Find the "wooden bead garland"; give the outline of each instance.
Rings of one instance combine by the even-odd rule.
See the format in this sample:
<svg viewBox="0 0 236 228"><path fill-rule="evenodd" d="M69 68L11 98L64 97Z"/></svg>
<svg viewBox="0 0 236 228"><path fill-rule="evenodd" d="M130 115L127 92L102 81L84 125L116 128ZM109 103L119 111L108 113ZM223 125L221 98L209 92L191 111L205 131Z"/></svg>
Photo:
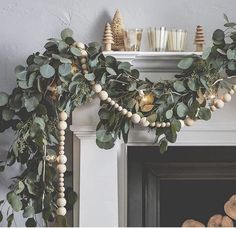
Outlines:
<svg viewBox="0 0 236 228"><path fill-rule="evenodd" d="M66 167L65 163L67 162L67 158L64 154L65 129L67 128L67 122L66 124L67 116L68 118L66 111L65 113L64 111L59 114L59 120L58 127L60 134L59 150L59 154L57 158L57 162L58 162L57 168L59 175L58 182L59 180L58 187L59 185L58 192L59 190L58 197L57 202L56 202L58 207L56 211L57 215L62 215L62 216L66 215L66 211L67 212L65 207L66 205L66 201L64 191L65 193L64 180L64 174L66 171Z"/></svg>

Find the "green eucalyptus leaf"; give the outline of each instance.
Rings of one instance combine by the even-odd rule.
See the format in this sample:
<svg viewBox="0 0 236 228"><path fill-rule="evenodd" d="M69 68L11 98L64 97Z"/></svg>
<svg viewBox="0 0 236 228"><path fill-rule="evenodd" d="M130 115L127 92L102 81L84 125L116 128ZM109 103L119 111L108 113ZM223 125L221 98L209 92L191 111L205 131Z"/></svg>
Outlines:
<svg viewBox="0 0 236 228"><path fill-rule="evenodd" d="M62 57L62 56L56 54L52 54L52 58L59 60L61 63L67 63L72 64L72 61L70 59Z"/></svg>
<svg viewBox="0 0 236 228"><path fill-rule="evenodd" d="M116 71L110 67L106 67L106 71L111 75L117 75Z"/></svg>
<svg viewBox="0 0 236 228"><path fill-rule="evenodd" d="M227 58L230 60L236 60L236 50L235 49L231 50L233 49L228 49L227 52Z"/></svg>
<svg viewBox="0 0 236 228"><path fill-rule="evenodd" d="M198 113L199 118L207 121L208 120L211 118L211 113L210 109L204 107L200 107L200 109Z"/></svg>
<svg viewBox="0 0 236 228"><path fill-rule="evenodd" d="M9 203L14 211L18 212L22 209L23 203L22 205L21 198L13 191L9 192L8 191L7 198L7 199Z"/></svg>
<svg viewBox="0 0 236 228"><path fill-rule="evenodd" d="M62 30L61 34L61 38L64 40L68 37L72 37L73 35L73 31L69 28L65 28L67 29Z"/></svg>
<svg viewBox="0 0 236 228"><path fill-rule="evenodd" d="M58 49L60 53L65 52L69 47L69 45L63 41L60 41L58 45Z"/></svg>
<svg viewBox="0 0 236 228"><path fill-rule="evenodd" d="M26 80L27 72L25 67L21 65L18 65L15 69L15 73L18 80Z"/></svg>
<svg viewBox="0 0 236 228"><path fill-rule="evenodd" d="M183 81L175 81L173 85L174 89L178 92L181 93L186 91L186 89Z"/></svg>
<svg viewBox="0 0 236 228"><path fill-rule="evenodd" d="M63 64L61 64L58 69L59 74L63 77L64 77L68 76L71 72L72 67L71 64L67 63Z"/></svg>
<svg viewBox="0 0 236 228"><path fill-rule="evenodd" d="M7 94L4 92L0 92L0 106L5 106L8 102L8 96L9 98L8 94Z"/></svg>
<svg viewBox="0 0 236 228"><path fill-rule="evenodd" d="M172 126L173 124L177 132L179 132L181 129L181 122L179 120L175 119L171 122Z"/></svg>
<svg viewBox="0 0 236 228"><path fill-rule="evenodd" d="M114 143L113 139L112 141L104 142L102 142L97 139L96 138L96 143L99 148L104 149L108 149L106 150L113 148L114 144Z"/></svg>
<svg viewBox="0 0 236 228"><path fill-rule="evenodd" d="M101 142L105 142L103 143L108 142L109 142L113 141L113 137L112 137L111 133L110 133L105 130L101 129L102 130L98 130L96 133L96 138Z"/></svg>
<svg viewBox="0 0 236 228"><path fill-rule="evenodd" d="M89 81L93 81L95 78L95 74L93 73L87 73L83 76Z"/></svg>
<svg viewBox="0 0 236 228"><path fill-rule="evenodd" d="M192 57L188 57L183 59L178 63L178 66L179 68L184 70L188 69L192 66L194 59Z"/></svg>
<svg viewBox="0 0 236 228"><path fill-rule="evenodd" d="M31 97L26 99L25 100L25 104L24 102L25 107L29 113L30 112L31 112L35 110L39 104L39 99L38 101L37 97Z"/></svg>
<svg viewBox="0 0 236 228"><path fill-rule="evenodd" d="M10 110L12 109L5 108L4 110L3 108L2 115L2 119L6 121L10 121L13 117L14 115L14 111Z"/></svg>
<svg viewBox="0 0 236 228"><path fill-rule="evenodd" d="M157 119L157 114L155 113L153 114L152 114L148 116L147 117L147 121L149 121L151 123L155 122Z"/></svg>
<svg viewBox="0 0 236 228"><path fill-rule="evenodd" d="M29 205L30 206L25 207L23 214L23 217L26 218L33 217L35 213L34 207Z"/></svg>
<svg viewBox="0 0 236 228"><path fill-rule="evenodd" d="M26 227L36 227L37 225L37 224L34 218L30 218L26 220L28 221L25 222Z"/></svg>
<svg viewBox="0 0 236 228"><path fill-rule="evenodd" d="M132 65L128 62L121 62L118 66L118 70L123 70L129 72L131 72L131 67Z"/></svg>
<svg viewBox="0 0 236 228"><path fill-rule="evenodd" d="M178 104L177 107L176 111L178 116L181 118L185 117L187 115L188 111L188 107L182 102Z"/></svg>
<svg viewBox="0 0 236 228"><path fill-rule="evenodd" d="M103 108L104 109L100 109L98 113L98 114L100 118L100 119L104 120L108 120L110 116L110 112L108 110Z"/></svg>
<svg viewBox="0 0 236 228"><path fill-rule="evenodd" d="M166 152L168 147L168 140L167 142L166 138L162 138L159 143L160 151L161 154L165 154L163 153Z"/></svg>
<svg viewBox="0 0 236 228"><path fill-rule="evenodd" d="M228 22L223 25L226 27L232 27L236 26L236 23L232 22Z"/></svg>
<svg viewBox="0 0 236 228"><path fill-rule="evenodd" d="M71 53L76 56L80 57L82 54L81 55L81 50L78 48L72 46L70 49Z"/></svg>
<svg viewBox="0 0 236 228"><path fill-rule="evenodd" d="M2 212L0 210L0 224L2 222L3 218Z"/></svg>
<svg viewBox="0 0 236 228"><path fill-rule="evenodd" d="M43 65L40 67L40 73L43 77L48 78L52 78L50 77L54 76L55 72L55 70L51 65L47 64Z"/></svg>
<svg viewBox="0 0 236 228"><path fill-rule="evenodd" d="M23 182L21 181L19 181L17 186L15 190L15 191L16 194L20 194L24 189L25 187Z"/></svg>
<svg viewBox="0 0 236 228"><path fill-rule="evenodd" d="M171 109L169 110L167 110L165 114L165 115L167 119L171 119L173 115L173 110Z"/></svg>
<svg viewBox="0 0 236 228"><path fill-rule="evenodd" d="M229 63L228 61L228 66L229 70L234 71L236 70L236 62L234 61L230 61Z"/></svg>
<svg viewBox="0 0 236 228"><path fill-rule="evenodd" d="M195 91L197 91L197 84L196 80L192 79L189 79L187 83L188 86L190 90Z"/></svg>
<svg viewBox="0 0 236 228"><path fill-rule="evenodd" d="M202 54L202 59L205 60L210 56L212 49L212 47L209 47L205 49Z"/></svg>
<svg viewBox="0 0 236 228"><path fill-rule="evenodd" d="M11 227L12 224L14 219L14 214L13 213L11 214L7 217L7 226L10 227Z"/></svg>
<svg viewBox="0 0 236 228"><path fill-rule="evenodd" d="M212 39L215 45L220 45L224 43L225 36L224 31L220 30L222 29L218 29L216 30L215 30L213 34Z"/></svg>
<svg viewBox="0 0 236 228"><path fill-rule="evenodd" d="M43 132L45 129L45 122L43 118L39 117L35 117L34 122L34 123L39 125L40 128Z"/></svg>

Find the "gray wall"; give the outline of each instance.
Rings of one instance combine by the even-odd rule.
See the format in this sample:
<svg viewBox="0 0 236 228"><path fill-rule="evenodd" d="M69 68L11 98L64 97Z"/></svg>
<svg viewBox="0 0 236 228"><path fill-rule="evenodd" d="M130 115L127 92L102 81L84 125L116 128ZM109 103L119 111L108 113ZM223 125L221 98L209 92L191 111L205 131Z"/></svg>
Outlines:
<svg viewBox="0 0 236 228"><path fill-rule="evenodd" d="M188 30L188 50L194 50L193 43L194 32L196 25L200 24L204 26L205 30L206 43L210 44L211 35L215 28L221 27L224 22L222 13L226 13L232 20L236 21L235 11L236 7L236 0L173 0L149 0L143 1L139 0L122 0L118 1L106 0L95 1L89 0L43 0L39 1L25 0L0 0L0 83L0 91L10 92L15 85L14 67L19 64L24 64L26 57L33 52L41 51L46 39L50 37L57 37L62 29L69 26L74 30L76 39L86 42L95 41L101 41L102 36L105 23L111 20L116 9L119 8L123 16L125 24L127 28L136 27L146 28L150 26L165 26L169 28L183 28ZM5 157L7 151L15 135L10 130L0 135L0 159ZM17 173L19 167L9 168L9 174L0 174L0 199L4 197L6 192L9 178ZM16 220L18 226L23 224L20 218ZM144 43L141 50L147 50ZM67 149L70 157L70 149ZM71 167L71 161L67 164ZM144 34L144 41L146 38L146 34Z"/></svg>

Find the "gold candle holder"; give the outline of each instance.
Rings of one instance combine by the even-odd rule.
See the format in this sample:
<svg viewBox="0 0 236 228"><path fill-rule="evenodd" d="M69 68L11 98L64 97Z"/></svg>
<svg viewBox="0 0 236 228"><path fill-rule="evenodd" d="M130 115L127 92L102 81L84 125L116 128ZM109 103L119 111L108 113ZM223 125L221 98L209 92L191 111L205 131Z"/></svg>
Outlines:
<svg viewBox="0 0 236 228"><path fill-rule="evenodd" d="M125 51L140 51L142 36L143 29L128 29L124 31L124 45Z"/></svg>

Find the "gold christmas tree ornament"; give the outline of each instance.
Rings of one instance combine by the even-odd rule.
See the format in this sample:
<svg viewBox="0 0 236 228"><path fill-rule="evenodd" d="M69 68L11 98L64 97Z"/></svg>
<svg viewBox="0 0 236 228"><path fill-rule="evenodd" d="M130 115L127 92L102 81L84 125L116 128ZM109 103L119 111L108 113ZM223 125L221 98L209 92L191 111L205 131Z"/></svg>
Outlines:
<svg viewBox="0 0 236 228"><path fill-rule="evenodd" d="M113 43L114 44L113 34L112 33L111 26L108 22L105 27L104 35L103 39L104 49L106 51L111 51L111 47Z"/></svg>
<svg viewBox="0 0 236 228"><path fill-rule="evenodd" d="M203 46L205 42L204 35L203 27L199 25L198 25L196 29L195 37L195 41L194 42L196 46L196 51L198 52L202 52L203 50Z"/></svg>
<svg viewBox="0 0 236 228"><path fill-rule="evenodd" d="M119 10L117 10L114 16L111 26L113 36L114 40L114 44L112 46L112 50L120 51L124 50L124 28L123 19Z"/></svg>

